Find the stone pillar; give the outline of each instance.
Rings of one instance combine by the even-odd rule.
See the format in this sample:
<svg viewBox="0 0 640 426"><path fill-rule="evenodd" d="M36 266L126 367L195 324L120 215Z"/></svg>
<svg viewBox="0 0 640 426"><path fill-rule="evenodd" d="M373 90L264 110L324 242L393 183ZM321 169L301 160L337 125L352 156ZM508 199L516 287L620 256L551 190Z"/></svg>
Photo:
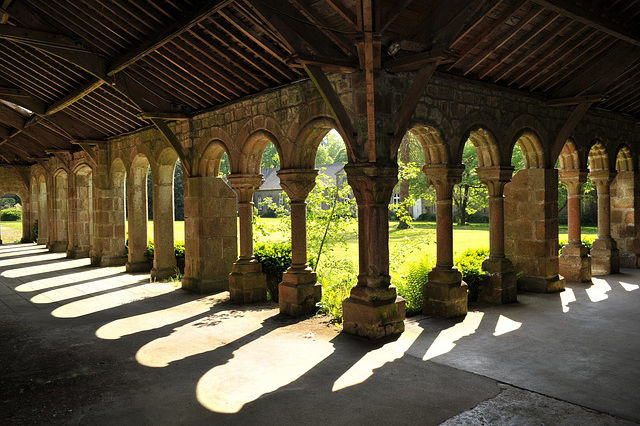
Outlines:
<svg viewBox="0 0 640 426"><path fill-rule="evenodd" d="M597 191L598 223L598 236L594 242L591 251L591 265L592 275L605 275L619 273L619 254L616 241L611 236L610 205L610 184L616 174L605 169L600 171L592 171L590 175L592 182L596 185Z"/></svg>
<svg viewBox="0 0 640 426"><path fill-rule="evenodd" d="M165 280L173 276L177 275L178 271L174 245L174 209L173 166L161 165L158 172L152 173L153 191L153 204L154 252L153 267L150 272L151 278L158 280Z"/></svg>
<svg viewBox="0 0 640 426"><path fill-rule="evenodd" d="M363 164L349 164L345 166L348 182L353 190L358 207L359 249L359 272L357 284L351 289L350 296L343 301L343 327L346 332L374 339L403 333L406 310L404 299L397 296L396 288L390 284L389 265L389 238L388 207L394 186L397 182L397 166L381 166L365 163Z"/></svg>
<svg viewBox="0 0 640 426"><path fill-rule="evenodd" d="M22 200L23 205L22 208L22 234L21 243L29 243L33 241L32 228L32 217L35 213L31 211L33 207L31 200L32 195L29 191L24 192L27 194Z"/></svg>
<svg viewBox="0 0 640 426"><path fill-rule="evenodd" d="M300 170L290 169L288 170L281 170L277 172L282 187L290 198L291 218L291 232L292 264L283 275L283 279L278 288L280 313L292 316L299 316L316 311L316 304L321 298L321 286L317 281L316 273L310 268L307 262L306 204L306 198L315 185L315 181L318 171L307 169Z"/></svg>
<svg viewBox="0 0 640 426"><path fill-rule="evenodd" d="M558 214L557 197L558 177L556 169L533 168L518 171L504 188L505 216L505 254L513 263L516 270L523 272L517 281L518 290L538 292L555 292L564 290L564 278L559 276L558 248Z"/></svg>
<svg viewBox="0 0 640 426"><path fill-rule="evenodd" d="M229 288L231 301L246 303L267 300L267 291L266 276L262 271L262 266L253 255L253 231L252 227L253 207L253 193L260 187L262 180L262 175L230 174L228 178L230 186L236 193L238 197L239 234L240 242L240 254L238 260L233 264L232 271L229 276Z"/></svg>
<svg viewBox="0 0 640 426"><path fill-rule="evenodd" d="M148 169L146 165L144 167L132 168L128 181L127 196L128 222L128 260L126 264L126 272L149 272L152 267L152 263L146 253L148 245L148 208L147 177Z"/></svg>
<svg viewBox="0 0 640 426"><path fill-rule="evenodd" d="M559 259L559 270L560 274L570 281L579 282L587 282L591 280L591 259L588 253L588 248L581 242L581 187L586 181L588 171L580 169L566 169L559 172L561 183L567 187L568 237L568 242L562 248L562 253Z"/></svg>
<svg viewBox="0 0 640 426"><path fill-rule="evenodd" d="M446 318L467 315L467 284L463 282L461 272L453 265L453 202L452 198L454 185L460 182L464 166L460 165L451 165L439 164L427 166L423 168L429 182L435 187L437 200L436 223L437 261L436 266L428 273L428 280L423 289L424 298L423 313L427 315Z"/></svg>
<svg viewBox="0 0 640 426"><path fill-rule="evenodd" d="M105 153L100 156L93 183L94 223L94 243L90 256L92 265L104 267L124 265L126 261L125 248L125 235L124 192L124 175L119 179L111 179L107 166L102 164L103 156L107 157Z"/></svg>
<svg viewBox="0 0 640 426"><path fill-rule="evenodd" d="M483 269L488 273L488 279L483 284L480 290L480 298L487 302L501 304L517 302L517 287L515 270L512 263L505 255L504 226L504 187L511 179L513 172L513 167L497 167L482 167L477 169L478 178L487 186L489 195L490 239L490 255L483 263Z"/></svg>
<svg viewBox="0 0 640 426"><path fill-rule="evenodd" d="M612 238L616 241L619 251L619 257L620 267L633 268L640 267L640 230L637 228L640 223L640 186L638 180L640 175L635 171L620 171L617 174L610 187L611 203L611 232Z"/></svg>
<svg viewBox="0 0 640 426"><path fill-rule="evenodd" d="M222 179L214 176L187 178L185 174L184 184L185 234L185 272L182 282L182 288L200 293L219 292L229 290L229 277L233 264L237 257L237 223L236 194Z"/></svg>

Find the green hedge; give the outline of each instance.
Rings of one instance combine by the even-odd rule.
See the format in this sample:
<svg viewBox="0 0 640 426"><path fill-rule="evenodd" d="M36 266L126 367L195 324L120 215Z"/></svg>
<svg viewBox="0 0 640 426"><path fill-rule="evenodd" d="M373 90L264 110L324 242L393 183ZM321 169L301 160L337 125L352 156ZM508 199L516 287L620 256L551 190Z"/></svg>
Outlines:
<svg viewBox="0 0 640 426"><path fill-rule="evenodd" d="M468 301L471 302L477 301L481 284L487 277L487 275L482 268L482 263L489 255L489 249L485 248L479 248L475 249L469 249L464 252L455 259L454 263L461 272L463 281L467 283L469 292Z"/></svg>
<svg viewBox="0 0 640 426"><path fill-rule="evenodd" d="M257 243L254 247L254 256L262 265L263 272L266 274L268 290L272 301L278 302L278 288L279 284L282 280L282 275L291 264L291 244L283 242L269 242L267 243Z"/></svg>
<svg viewBox="0 0 640 426"><path fill-rule="evenodd" d="M10 208L9 209L5 209L0 211L0 220L5 221L18 221L22 219L22 212L20 209Z"/></svg>

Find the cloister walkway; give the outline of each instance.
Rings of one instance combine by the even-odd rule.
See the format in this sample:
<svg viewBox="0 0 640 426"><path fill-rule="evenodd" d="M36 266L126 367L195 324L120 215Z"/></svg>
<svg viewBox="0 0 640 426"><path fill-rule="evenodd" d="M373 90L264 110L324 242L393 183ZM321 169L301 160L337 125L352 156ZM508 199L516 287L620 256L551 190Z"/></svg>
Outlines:
<svg viewBox="0 0 640 426"><path fill-rule="evenodd" d="M428 318L422 315L407 320L406 332L395 340L368 342L342 332L322 317L299 319L280 316L276 304L235 305L228 302L228 292L203 297L184 291L170 283L149 283L149 274L127 274L123 268L91 268L87 259L65 259L63 254L51 254L42 246L19 244L0 247L0 424L150 424L440 424L622 424L640 422L638 351L640 347L640 270L623 269L620 274L594 279L592 284L568 283L565 292L553 294L520 294L516 304L497 306L471 305L466 318L455 320Z"/></svg>

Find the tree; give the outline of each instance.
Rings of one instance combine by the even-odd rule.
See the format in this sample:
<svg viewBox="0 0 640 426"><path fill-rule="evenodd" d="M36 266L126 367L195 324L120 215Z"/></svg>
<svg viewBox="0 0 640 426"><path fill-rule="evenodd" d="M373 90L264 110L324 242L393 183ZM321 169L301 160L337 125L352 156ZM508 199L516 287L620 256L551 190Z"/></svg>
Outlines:
<svg viewBox="0 0 640 426"><path fill-rule="evenodd" d="M461 183L454 187L453 200L459 212L460 217L459 224L466 225L467 215L472 214L488 206L488 193L485 185L481 183L475 170L478 166L478 159L476 149L469 140L464 146L462 162L466 166L462 176Z"/></svg>
<svg viewBox="0 0 640 426"><path fill-rule="evenodd" d="M261 165L261 169L280 169L280 161L278 151L273 143L269 143L265 149L262 156Z"/></svg>

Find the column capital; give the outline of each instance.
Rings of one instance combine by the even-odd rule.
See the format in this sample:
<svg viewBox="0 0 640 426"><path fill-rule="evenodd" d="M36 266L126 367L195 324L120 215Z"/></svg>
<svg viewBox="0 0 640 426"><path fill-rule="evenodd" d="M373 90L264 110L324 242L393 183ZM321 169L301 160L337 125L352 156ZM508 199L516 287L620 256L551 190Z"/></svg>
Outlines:
<svg viewBox="0 0 640 426"><path fill-rule="evenodd" d="M488 187L489 196L497 196L501 197L503 194L504 186L511 181L514 169L512 166L491 166L487 167L478 167L476 170L479 180Z"/></svg>
<svg viewBox="0 0 640 426"><path fill-rule="evenodd" d="M380 204L388 205L394 188L398 180L397 174L398 170L397 165L385 166L381 166L370 163L345 164L344 169L347 175L348 183L352 188L358 204L372 205L376 204Z"/></svg>
<svg viewBox="0 0 640 426"><path fill-rule="evenodd" d="M280 180L280 184L289 197L292 203L300 203L305 201L308 195L315 186L315 182L318 174L318 170L312 169L282 169L277 171L277 175Z"/></svg>
<svg viewBox="0 0 640 426"><path fill-rule="evenodd" d="M590 172L590 176L591 180L596 186L598 191L602 191L604 190L608 191L610 184L615 177L617 173L607 170L599 170Z"/></svg>
<svg viewBox="0 0 640 426"><path fill-rule="evenodd" d="M437 165L424 165L423 170L427 179L436 189L436 195L438 200L443 199L451 199L454 185L460 183L462 178L462 174L465 168L464 165L435 164Z"/></svg>
<svg viewBox="0 0 640 426"><path fill-rule="evenodd" d="M579 194L582 185L586 182L589 171L586 169L559 169L559 176L561 183L567 187L569 194Z"/></svg>
<svg viewBox="0 0 640 426"><path fill-rule="evenodd" d="M239 202L251 202L253 194L262 184L263 174L230 174L228 177L229 184L233 190L237 193Z"/></svg>

